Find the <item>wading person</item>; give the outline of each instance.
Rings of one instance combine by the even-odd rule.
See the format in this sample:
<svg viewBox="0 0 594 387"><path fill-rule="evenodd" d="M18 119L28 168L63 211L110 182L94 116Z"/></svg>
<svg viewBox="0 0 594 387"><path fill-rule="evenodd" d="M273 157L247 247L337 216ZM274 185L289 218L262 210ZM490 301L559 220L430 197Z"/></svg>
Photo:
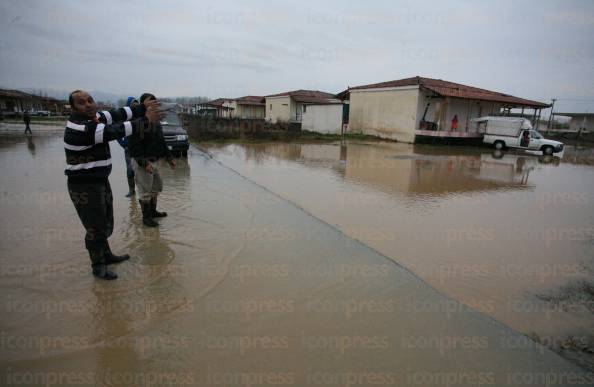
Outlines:
<svg viewBox="0 0 594 387"><path fill-rule="evenodd" d="M159 225L153 218L168 216L166 212L161 212L157 211L157 199L159 194L163 189L163 184L158 167L158 160L162 158L166 159L172 169L176 166L175 160L166 145L161 125L158 123L149 123L141 130L129 137L129 145L136 185L138 189L139 201L142 210L143 218L143 225L150 227L155 227ZM156 101L156 97L149 93L144 93L140 98L140 103L146 103L146 101Z"/></svg>
<svg viewBox="0 0 594 387"><path fill-rule="evenodd" d="M111 157L108 141L131 135L144 126L146 122L158 122L165 115L158 108L158 102L148 101L145 104L108 111L98 112L96 103L87 92L76 90L70 94L69 101L73 111L68 119L64 135L64 143L67 165L65 172L70 196L79 217L86 231L85 244L90 256L93 275L101 279L112 280L117 278L116 274L108 270L108 265L129 259L129 255L118 256L113 254L107 241L113 230L113 211L112 194L108 178L111 171Z"/></svg>
<svg viewBox="0 0 594 387"><path fill-rule="evenodd" d="M125 159L126 165L126 172L129 191L126 195L126 197L132 197L135 193L135 185L134 172L132 168L127 136L123 138L116 139L119 144L124 150ZM133 97L128 97L126 104L126 106L130 107L138 105L140 103Z"/></svg>
<svg viewBox="0 0 594 387"><path fill-rule="evenodd" d="M25 111L23 117L23 121L25 124L25 129L24 133L25 135L28 133L32 135L32 130L31 132L30 126L31 118L29 113L27 112L29 111Z"/></svg>

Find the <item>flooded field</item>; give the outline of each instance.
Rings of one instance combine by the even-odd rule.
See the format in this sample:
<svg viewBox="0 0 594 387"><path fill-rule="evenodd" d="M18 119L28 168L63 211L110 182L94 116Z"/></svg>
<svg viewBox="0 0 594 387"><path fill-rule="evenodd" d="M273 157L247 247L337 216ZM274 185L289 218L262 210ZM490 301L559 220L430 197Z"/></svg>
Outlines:
<svg viewBox="0 0 594 387"><path fill-rule="evenodd" d="M84 248L82 228L65 189L63 138L58 134L36 135L28 140L18 134L0 136L0 214L0 364L2 385L77 385L334 386L405 385L496 386L594 384L594 376L572 362L509 328L536 335L545 346L547 337L592 337L592 311L587 292L591 283L593 171L585 161L580 163L506 155L498 159L480 151L387 144L308 145L288 144L209 147L214 159L194 147L174 172L162 164L165 188L159 204L169 213L156 230L142 227L138 203L123 196L127 192L123 151L112 142L115 230L110 242L115 252L130 251L131 260L114 267L120 278L113 282L96 281L90 274L89 260ZM569 228L582 231L579 235L561 231Z"/></svg>
<svg viewBox="0 0 594 387"><path fill-rule="evenodd" d="M207 147L217 160L344 232L404 266L434 287L455 299L502 322L583 364L594 366L594 151L586 147L569 147L561 157L548 157L514 152L494 153L487 149L387 143L351 143L341 144L275 144L212 146Z"/></svg>

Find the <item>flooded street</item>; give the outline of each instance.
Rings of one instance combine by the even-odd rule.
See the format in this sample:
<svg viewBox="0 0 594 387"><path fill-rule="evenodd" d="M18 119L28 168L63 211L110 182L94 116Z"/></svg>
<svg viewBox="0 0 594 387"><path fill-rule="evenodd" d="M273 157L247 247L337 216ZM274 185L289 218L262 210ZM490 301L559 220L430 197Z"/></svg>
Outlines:
<svg viewBox="0 0 594 387"><path fill-rule="evenodd" d="M350 143L342 144L275 144L210 146L209 150L216 159L247 177L404 266L437 289L474 309L484 313L560 352L565 356L593 366L594 345L594 154L592 148L569 147L561 158L509 152L496 154L487 149L382 143Z"/></svg>
<svg viewBox="0 0 594 387"><path fill-rule="evenodd" d="M506 154L498 158L483 150L377 143L312 145L284 144L210 146L207 153L192 147L187 159L180 159L175 171L161 165L165 189L158 202L169 214L156 230L142 227L138 202L123 197L127 191L123 150L111 142L115 229L110 241L115 253L130 252L132 259L114 267L120 279L108 283L91 277L82 228L67 193L61 133L25 138L17 134L0 136L1 187L0 284L1 290L0 353L1 385L112 385L295 386L444 385L457 386L592 385L594 378L577 365L585 357L572 346L562 357L517 332L538 336L543 345L551 347L546 339L575 337L579 345L592 337L592 272L594 208L594 172L591 155L581 154L561 160Z"/></svg>

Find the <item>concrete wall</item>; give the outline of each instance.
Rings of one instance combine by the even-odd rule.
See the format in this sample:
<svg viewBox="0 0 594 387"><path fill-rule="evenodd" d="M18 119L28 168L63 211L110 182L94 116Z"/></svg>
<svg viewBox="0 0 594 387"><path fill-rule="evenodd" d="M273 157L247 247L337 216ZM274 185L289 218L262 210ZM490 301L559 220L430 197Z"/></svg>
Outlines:
<svg viewBox="0 0 594 387"><path fill-rule="evenodd" d="M291 109L292 99L288 96L283 97L267 97L265 110L266 112L265 117L266 121L271 121L269 122L275 123L280 121L285 122L289 122L291 115ZM293 111L295 108L293 106Z"/></svg>
<svg viewBox="0 0 594 387"><path fill-rule="evenodd" d="M325 105L307 105L306 110L303 114L302 123L302 129L314 132L323 133L331 133L340 134L342 125L342 104L329 104Z"/></svg>
<svg viewBox="0 0 594 387"><path fill-rule="evenodd" d="M349 132L356 133L363 133L410 143L414 142L414 131L418 127L419 113L419 90L418 86L386 89L352 90L350 94L350 105Z"/></svg>

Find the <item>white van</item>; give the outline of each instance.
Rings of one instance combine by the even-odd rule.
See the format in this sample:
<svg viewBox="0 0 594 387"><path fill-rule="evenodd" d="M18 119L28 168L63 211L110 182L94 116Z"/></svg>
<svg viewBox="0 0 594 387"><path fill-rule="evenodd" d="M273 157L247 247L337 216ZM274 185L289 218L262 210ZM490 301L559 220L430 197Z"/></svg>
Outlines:
<svg viewBox="0 0 594 387"><path fill-rule="evenodd" d="M491 145L497 149L503 149L507 147L541 151L547 155L563 151L564 144L560 142L546 139L538 132L534 130L529 120L525 118L490 116L473 119L472 121L478 123L479 132L484 133L483 143Z"/></svg>

